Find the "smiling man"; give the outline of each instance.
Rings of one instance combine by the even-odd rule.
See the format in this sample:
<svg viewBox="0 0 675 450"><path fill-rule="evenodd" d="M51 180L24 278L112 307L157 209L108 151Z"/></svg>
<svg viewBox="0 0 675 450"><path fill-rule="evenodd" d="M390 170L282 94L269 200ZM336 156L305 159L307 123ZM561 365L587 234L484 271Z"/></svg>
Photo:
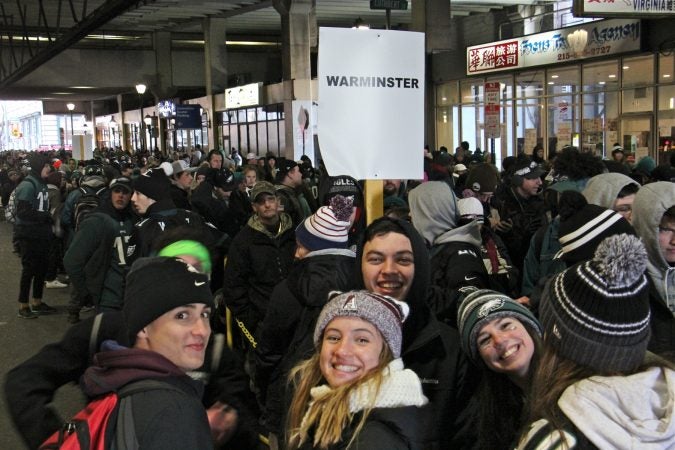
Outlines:
<svg viewBox="0 0 675 450"><path fill-rule="evenodd" d="M424 448L469 448L475 440L467 420L472 414L466 406L474 393L476 378L466 357L460 349L459 335L456 329L438 321L428 305L431 293L429 256L424 240L409 222L383 216L366 227L363 240L357 250L357 273L361 274L360 285L369 291L390 296L409 305L410 314L403 325L403 340L401 354L405 366L415 372L421 380L424 393L432 406L423 413L424 433L426 440Z"/></svg>
<svg viewBox="0 0 675 450"><path fill-rule="evenodd" d="M122 347L112 341L106 341L94 359L95 365L86 370L83 380L86 393L92 397L102 395L139 380L152 379L163 387L143 388L131 395L131 406L136 437L141 448L212 448L211 434L205 409L201 403L203 384L190 378L186 373L203 365L206 347L211 333L209 318L214 305L207 276L179 259L158 257L139 259L133 266L128 276L123 311L131 348Z"/></svg>

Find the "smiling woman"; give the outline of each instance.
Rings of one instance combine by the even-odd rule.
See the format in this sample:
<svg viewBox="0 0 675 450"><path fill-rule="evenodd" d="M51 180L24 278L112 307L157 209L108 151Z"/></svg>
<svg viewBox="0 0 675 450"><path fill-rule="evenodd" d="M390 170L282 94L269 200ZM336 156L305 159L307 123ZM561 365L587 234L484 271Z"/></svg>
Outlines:
<svg viewBox="0 0 675 450"><path fill-rule="evenodd" d="M397 449L422 448L416 424L417 413L428 401L422 392L421 381L413 371L404 368L400 358L402 337L401 327L409 312L407 305L392 298L365 291L353 291L337 295L326 304L318 318L314 334L314 340L317 351L310 359L301 363L291 371L291 379L294 383L295 393L290 409L289 432L289 448L315 448L328 449L349 447L374 449L378 448Z"/></svg>
<svg viewBox="0 0 675 450"><path fill-rule="evenodd" d="M479 448L501 449L512 448L518 431L522 425L523 400L530 389L531 379L536 367L541 346L542 329L538 321L528 309L510 298L498 292L489 290L478 290L468 295L461 304L458 313L458 330L461 336L462 347L472 361L481 368L482 374L478 392L477 401Z"/></svg>

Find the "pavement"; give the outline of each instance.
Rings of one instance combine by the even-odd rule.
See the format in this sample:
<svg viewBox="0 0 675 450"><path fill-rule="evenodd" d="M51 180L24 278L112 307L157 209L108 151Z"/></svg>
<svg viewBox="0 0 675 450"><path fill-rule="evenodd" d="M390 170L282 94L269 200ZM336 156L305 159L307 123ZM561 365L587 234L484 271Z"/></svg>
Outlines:
<svg viewBox="0 0 675 450"><path fill-rule="evenodd" d="M0 450L23 450L28 448L16 431L8 412L4 390L5 378L8 371L37 352L42 347L60 339L68 327L66 308L70 294L70 287L58 289L45 289L43 299L48 304L58 309L56 314L29 320L18 318L18 295L21 266L19 257L12 252L12 225L3 221L0 224L0 300L0 346L3 350L0 354L0 373L2 381L2 395L0 395ZM85 405L85 397L75 385L65 386L57 392L53 405L63 418L69 418ZM90 312L80 315L84 317L95 314Z"/></svg>

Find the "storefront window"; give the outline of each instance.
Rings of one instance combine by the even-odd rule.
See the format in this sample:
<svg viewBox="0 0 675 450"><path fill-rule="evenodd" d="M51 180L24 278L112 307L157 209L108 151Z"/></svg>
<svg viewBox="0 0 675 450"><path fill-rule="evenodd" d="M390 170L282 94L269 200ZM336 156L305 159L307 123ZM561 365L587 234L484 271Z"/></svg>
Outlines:
<svg viewBox="0 0 675 450"><path fill-rule="evenodd" d="M516 100L515 117L516 125L517 153L526 153L530 154L534 146L538 143L542 143L543 139L542 115L544 87L544 70L537 70L516 75L515 86Z"/></svg>
<svg viewBox="0 0 675 450"><path fill-rule="evenodd" d="M452 82L439 85L436 92L436 128L437 132L436 141L438 149L442 146L446 146L451 154L454 148L459 144L458 134L454 132L453 124L459 120L456 120L457 107L452 105L459 103L459 91L457 82Z"/></svg>
<svg viewBox="0 0 675 450"><path fill-rule="evenodd" d="M468 141L471 152L482 145L483 139L483 78L473 78L475 79L466 80L461 83L461 98L462 102L461 113L461 141Z"/></svg>
<svg viewBox="0 0 675 450"><path fill-rule="evenodd" d="M653 87L652 87L654 76L654 55L643 56L623 59L622 72L622 81L623 93L622 110L623 114L637 113L642 112L653 112Z"/></svg>
<svg viewBox="0 0 675 450"><path fill-rule="evenodd" d="M583 68L583 111L582 148L592 151L598 156L608 156L608 151L618 140L618 107L619 89L618 82L619 64L618 60L597 63L585 64Z"/></svg>

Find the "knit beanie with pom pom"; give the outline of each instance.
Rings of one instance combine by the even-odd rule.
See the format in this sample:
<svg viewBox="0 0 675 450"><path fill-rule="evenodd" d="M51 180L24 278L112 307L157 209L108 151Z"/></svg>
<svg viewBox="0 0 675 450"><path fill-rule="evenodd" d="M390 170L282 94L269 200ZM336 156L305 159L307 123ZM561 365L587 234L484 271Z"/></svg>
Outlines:
<svg viewBox="0 0 675 450"><path fill-rule="evenodd" d="M546 345L552 345L560 356L603 373L628 372L638 367L643 361L650 335L650 314L647 279L644 273L647 262L647 252L638 237L625 234L619 234L607 238L598 245L592 260L580 263L569 268L548 282L540 305L540 321L543 327Z"/></svg>
<svg viewBox="0 0 675 450"><path fill-rule="evenodd" d="M324 206L320 208L312 215L299 224L295 232L297 241L303 246L311 251L315 251L333 248L347 248L348 244L348 231L351 226L350 217L353 211L353 197L345 197L341 195L336 195L330 199L329 206Z"/></svg>

